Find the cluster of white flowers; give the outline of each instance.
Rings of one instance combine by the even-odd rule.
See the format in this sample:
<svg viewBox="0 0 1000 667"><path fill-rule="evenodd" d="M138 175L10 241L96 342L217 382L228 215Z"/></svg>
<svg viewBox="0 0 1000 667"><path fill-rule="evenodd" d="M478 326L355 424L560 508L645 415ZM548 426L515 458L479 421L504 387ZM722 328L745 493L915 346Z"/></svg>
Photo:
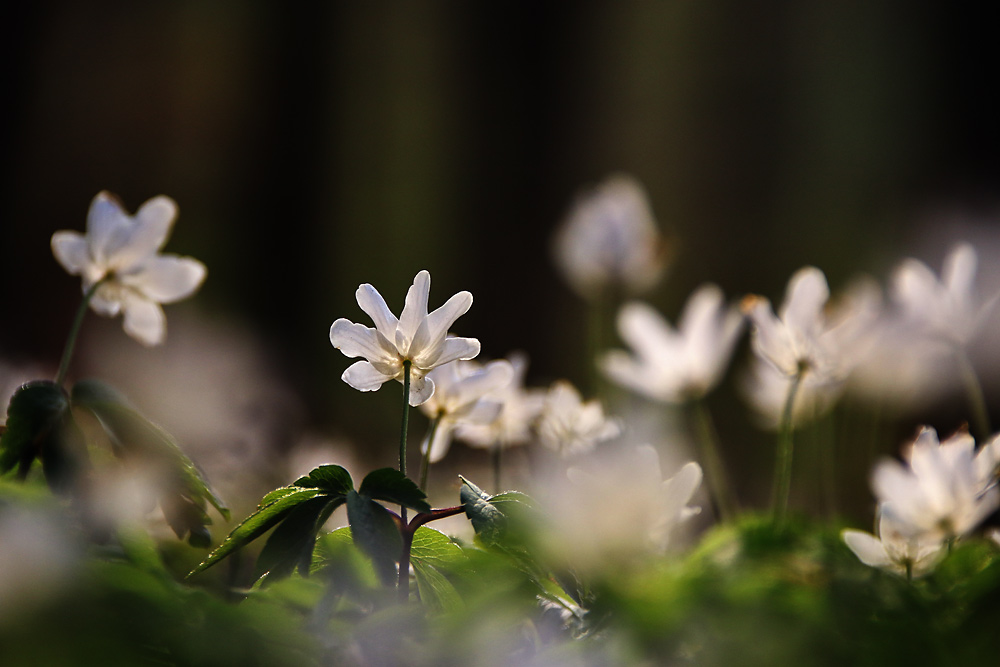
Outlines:
<svg viewBox="0 0 1000 667"><path fill-rule="evenodd" d="M884 460L875 467L871 483L878 499L878 536L855 530L845 530L842 537L853 552L866 564L916 576L929 572L953 542L970 534L988 516L1000 507L1000 490L997 486L997 468L1000 463L1000 436L995 436L977 451L974 439L967 432L960 432L940 443L934 429L925 426L903 453L905 464L892 460Z"/></svg>

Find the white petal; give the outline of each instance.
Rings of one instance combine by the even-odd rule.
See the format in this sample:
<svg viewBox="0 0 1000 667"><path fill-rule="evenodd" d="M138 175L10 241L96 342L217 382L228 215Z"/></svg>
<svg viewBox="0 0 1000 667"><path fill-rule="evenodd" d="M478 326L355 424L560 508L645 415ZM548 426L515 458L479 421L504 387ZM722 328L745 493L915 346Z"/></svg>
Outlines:
<svg viewBox="0 0 1000 667"><path fill-rule="evenodd" d="M122 282L137 289L151 299L161 303L172 303L187 297L197 290L206 277L207 270L203 263L192 258L165 255L152 257L144 263L138 271L120 276Z"/></svg>
<svg viewBox="0 0 1000 667"><path fill-rule="evenodd" d="M113 269L125 270L157 252L165 243L170 232L177 213L177 206L173 200L165 196L159 196L145 202L140 208L130 226L129 236L126 245L117 250L113 258Z"/></svg>
<svg viewBox="0 0 1000 667"><path fill-rule="evenodd" d="M126 299L122 305L124 318L123 325L126 333L143 344L150 346L158 345L163 342L166 332L166 320L165 315L160 305L155 302L136 296Z"/></svg>
<svg viewBox="0 0 1000 667"><path fill-rule="evenodd" d="M824 274L818 269L814 267L805 267L794 274L789 283L785 300L781 309L780 318L786 325L807 333L817 332L821 325L823 308L829 298L829 289Z"/></svg>
<svg viewBox="0 0 1000 667"><path fill-rule="evenodd" d="M410 343L414 338L418 329L427 317L427 308L430 286L430 275L426 270L422 270L415 277L413 283L407 292L403 310L399 319L396 342L401 351L408 354Z"/></svg>
<svg viewBox="0 0 1000 667"><path fill-rule="evenodd" d="M418 406L427 401L433 396L435 389L434 381L429 378L423 377L411 379L409 400L410 406L414 407Z"/></svg>
<svg viewBox="0 0 1000 667"><path fill-rule="evenodd" d="M86 238L80 233L73 231L59 231L52 234L51 245L54 256L69 274L76 275L82 273L85 267L92 262L90 256Z"/></svg>
<svg viewBox="0 0 1000 667"><path fill-rule="evenodd" d="M347 357L362 357L379 365L379 371L387 375L390 369L382 365L401 365L401 361L393 353L393 348L385 338L375 329L351 322L343 317L333 323L330 330L330 340L334 347L340 350Z"/></svg>
<svg viewBox="0 0 1000 667"><path fill-rule="evenodd" d="M418 366L425 368L440 366L455 360L469 360L474 358L479 354L481 347L480 342L475 338L447 337L439 347L414 356L414 363Z"/></svg>
<svg viewBox="0 0 1000 667"><path fill-rule="evenodd" d="M87 237L93 259L99 264L104 265L122 248L127 245L132 231L133 224L117 200L109 192L103 191L95 196L88 211L87 224Z"/></svg>
<svg viewBox="0 0 1000 667"><path fill-rule="evenodd" d="M473 299L469 292L461 292L452 296L446 303L429 315L425 319L419 326L412 340L410 351L411 356L436 364L445 362L433 361L441 352L441 347L449 329L454 322L471 307Z"/></svg>
<svg viewBox="0 0 1000 667"><path fill-rule="evenodd" d="M619 313L617 321L618 330L623 340L645 358L654 358L665 348L676 347L677 334L667 322L656 310L645 304L637 302L631 302L622 307Z"/></svg>
<svg viewBox="0 0 1000 667"><path fill-rule="evenodd" d="M122 290L121 286L114 282L102 284L97 290L90 300L90 306L94 311L103 316L110 317L116 316L121 310L122 306ZM90 287L85 287L85 290Z"/></svg>
<svg viewBox="0 0 1000 667"><path fill-rule="evenodd" d="M848 529L841 532L842 539L862 563L873 567L891 567L892 564L880 540L870 533Z"/></svg>
<svg viewBox="0 0 1000 667"><path fill-rule="evenodd" d="M371 284L361 284L356 293L356 300L363 311L371 317L379 332L389 340L394 340L398 324L398 320L389 309L383 298Z"/></svg>
<svg viewBox="0 0 1000 667"><path fill-rule="evenodd" d="M977 264L977 256L973 247L967 243L963 243L956 246L946 257L942 271L942 281L951 295L962 302L967 302L972 294L973 282Z"/></svg>
<svg viewBox="0 0 1000 667"><path fill-rule="evenodd" d="M347 368L342 375L342 380L354 388L365 392L378 390L385 382L393 379L393 377L379 372L372 364L367 361L358 361Z"/></svg>
<svg viewBox="0 0 1000 667"><path fill-rule="evenodd" d="M444 458L450 448L452 437L452 428L451 424L441 423L435 431L433 440L430 445L429 463L435 463Z"/></svg>

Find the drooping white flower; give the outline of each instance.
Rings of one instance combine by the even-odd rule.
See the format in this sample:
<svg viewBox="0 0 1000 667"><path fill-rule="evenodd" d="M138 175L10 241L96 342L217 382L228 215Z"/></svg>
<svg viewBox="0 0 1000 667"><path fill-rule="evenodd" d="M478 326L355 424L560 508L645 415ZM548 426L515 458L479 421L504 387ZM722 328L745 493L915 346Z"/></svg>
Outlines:
<svg viewBox="0 0 1000 667"><path fill-rule="evenodd" d="M525 354L515 353L508 356L513 372L513 379L504 386L488 393L484 398L499 402L502 406L499 414L493 421L483 424L464 422L456 425L455 436L473 447L491 448L496 447L504 448L528 443L532 437L532 427L544 408L546 391L538 389L526 389L524 385L528 362Z"/></svg>
<svg viewBox="0 0 1000 667"><path fill-rule="evenodd" d="M998 294L984 301L977 299L974 293L974 280L977 264L977 256L974 248L968 243L961 243L954 247L944 261L940 280L924 262L912 258L906 259L893 275L891 292L894 303L900 308L905 321L912 326L919 327L920 333L948 341L957 345L964 345L973 337L997 301Z"/></svg>
<svg viewBox="0 0 1000 667"><path fill-rule="evenodd" d="M565 478L555 477L547 481L544 490L539 490L539 499L546 511L557 519L542 531L544 548L558 558L567 560L575 568L585 571L622 567L637 557L660 554L670 546L672 534L679 525L701 511L690 503L702 480L702 471L696 462L685 463L669 480L663 481L659 457L655 449L647 444L619 450L566 471Z"/></svg>
<svg viewBox="0 0 1000 667"><path fill-rule="evenodd" d="M100 315L112 317L122 312L124 331L145 345L158 345L165 339L166 319L160 304L176 302L189 296L200 286L206 275L206 267L200 262L191 258L159 253L169 236L177 211L175 202L164 195L146 201L133 216L129 216L114 195L102 191L93 199L88 213L86 235L71 231L58 231L52 236L51 245L55 257L70 274L83 276L83 293L100 283L89 304Z"/></svg>
<svg viewBox="0 0 1000 667"><path fill-rule="evenodd" d="M456 293L442 306L429 314L427 310L431 277L427 271L419 271L407 293L403 310L398 319L394 316L377 290L369 284L361 284L356 293L357 302L363 311L371 317L376 326L372 328L340 318L330 328L330 343L348 357L364 357L364 361L355 362L341 375L344 382L361 391L375 391L392 378L403 383L405 362L410 361L410 405L417 406L429 399L434 393L434 382L425 376L436 367L455 360L469 360L479 354L480 344L477 339L448 336L448 330L457 319L470 309L473 299L468 291Z"/></svg>
<svg viewBox="0 0 1000 667"><path fill-rule="evenodd" d="M600 363L606 375L618 384L637 391L653 399L669 403L680 403L692 398L702 397L716 385L726 367L742 328L743 318L736 308L726 308L721 290L713 285L704 285L691 295L681 316L678 329L674 330L653 308L640 303L627 303L618 314L618 327L621 337L635 352L634 356L619 350L608 353Z"/></svg>
<svg viewBox="0 0 1000 667"><path fill-rule="evenodd" d="M606 418L600 402L595 400L584 402L575 387L567 381L557 381L550 387L537 428L539 439L544 446L565 456L591 450L600 442L616 437L620 431L618 424L613 420Z"/></svg>
<svg viewBox="0 0 1000 667"><path fill-rule="evenodd" d="M894 517L891 505L885 504L880 506L877 536L864 531L849 529L841 531L842 540L864 564L912 577L922 576L930 572L944 555L946 544L940 537L926 533L912 533L907 526Z"/></svg>
<svg viewBox="0 0 1000 667"><path fill-rule="evenodd" d="M666 255L644 189L633 177L615 174L577 201L555 237L554 250L556 262L573 288L588 299L610 284L618 284L635 293L651 287L659 278L665 265Z"/></svg>
<svg viewBox="0 0 1000 667"><path fill-rule="evenodd" d="M894 518L909 534L926 534L940 539L959 538L969 533L1000 506L1000 496L995 477L997 454L992 444L976 452L974 439L967 432L960 432L940 444L935 429L924 427L903 454L906 466L894 460L884 460L876 466L872 479L873 489L880 502L891 507Z"/></svg>
<svg viewBox="0 0 1000 667"><path fill-rule="evenodd" d="M431 370L427 376L434 384L435 389L432 397L420 405L421 410L430 418L438 421L430 447L429 461L434 464L445 456L450 446L452 433L455 428L464 424L487 425L497 419L503 407L500 401L489 396L511 382L515 371L507 360L496 360L483 365L470 361L453 361ZM425 442L423 446L425 451L429 444Z"/></svg>

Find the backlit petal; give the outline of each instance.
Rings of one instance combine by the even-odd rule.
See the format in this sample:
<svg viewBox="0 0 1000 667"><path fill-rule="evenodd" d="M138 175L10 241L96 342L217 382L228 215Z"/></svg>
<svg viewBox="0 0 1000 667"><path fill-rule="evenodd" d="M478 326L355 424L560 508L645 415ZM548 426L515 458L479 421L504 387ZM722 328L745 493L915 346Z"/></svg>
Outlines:
<svg viewBox="0 0 1000 667"><path fill-rule="evenodd" d="M163 342L166 332L166 319L162 308L155 302L136 296L132 296L123 302L124 329L127 334L144 344L150 346L157 345Z"/></svg>
<svg viewBox="0 0 1000 667"><path fill-rule="evenodd" d="M393 377L379 372L372 364L367 361L358 361L348 367L342 375L342 380L354 388L364 392L377 390L386 382L393 379Z"/></svg>
<svg viewBox="0 0 1000 667"><path fill-rule="evenodd" d="M171 303L186 298L196 291L205 278L207 271L205 265L199 261L191 258L165 255L149 258L137 272L120 276L122 282L137 289L151 299L161 303Z"/></svg>
<svg viewBox="0 0 1000 667"><path fill-rule="evenodd" d="M142 205L131 223L127 243L116 251L113 257L108 258L116 270L126 270L137 263L154 254L164 245L170 232L177 213L176 203L167 196L159 196L149 200Z"/></svg>
<svg viewBox="0 0 1000 667"><path fill-rule="evenodd" d="M93 260L99 264L103 265L110 261L121 249L127 245L132 232L133 223L124 211L116 198L105 190L95 196L88 211L87 224L87 236Z"/></svg>
<svg viewBox="0 0 1000 667"><path fill-rule="evenodd" d="M396 362L396 357L390 353L391 347L384 337L375 329L351 322L343 317L333 323L330 330L330 339L333 346L349 357L363 357L372 362L381 364Z"/></svg>
<svg viewBox="0 0 1000 667"><path fill-rule="evenodd" d="M371 317L378 331L390 341L394 340L398 324L398 320L389 309L383 298L371 284L361 284L356 293L356 300L363 311Z"/></svg>
<svg viewBox="0 0 1000 667"><path fill-rule="evenodd" d="M91 261L86 238L80 233L73 231L58 231L52 235L51 245L54 256L68 273L75 275L82 273L84 269Z"/></svg>
<svg viewBox="0 0 1000 667"><path fill-rule="evenodd" d="M418 329L428 315L427 308L430 286L430 275L426 270L422 270L415 277L413 283L407 292L404 307L399 320L396 343L402 353L409 354L410 345L414 338Z"/></svg>

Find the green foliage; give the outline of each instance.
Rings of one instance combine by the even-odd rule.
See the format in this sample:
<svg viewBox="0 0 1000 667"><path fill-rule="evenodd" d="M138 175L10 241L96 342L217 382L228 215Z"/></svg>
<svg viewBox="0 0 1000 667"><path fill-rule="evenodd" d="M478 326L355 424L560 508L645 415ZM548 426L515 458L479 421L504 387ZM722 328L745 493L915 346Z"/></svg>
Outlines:
<svg viewBox="0 0 1000 667"><path fill-rule="evenodd" d="M430 512L432 507L425 501L426 496L415 483L398 470L391 468L382 468L371 472L364 479L358 492L362 496L372 500L381 500L411 508L419 512Z"/></svg>
<svg viewBox="0 0 1000 667"><path fill-rule="evenodd" d="M73 418L69 397L61 387L50 381L34 381L21 386L12 397L8 407L6 428L0 441L0 474L8 472L16 467L18 476L22 479L26 477L35 459L39 459L47 481L52 489L61 493L68 493L76 489L83 473L89 466L82 434Z"/></svg>
<svg viewBox="0 0 1000 667"><path fill-rule="evenodd" d="M402 551L402 539L397 525L389 511L381 505L352 490L347 497L347 508L352 537L357 545L372 561L377 575L384 585L391 585L396 577L395 565Z"/></svg>
<svg viewBox="0 0 1000 667"><path fill-rule="evenodd" d="M433 609L454 611L462 608L463 604L459 593L449 578L468 565L468 561L462 548L440 532L426 527L421 527L414 533L410 558L414 571L421 600Z"/></svg>

